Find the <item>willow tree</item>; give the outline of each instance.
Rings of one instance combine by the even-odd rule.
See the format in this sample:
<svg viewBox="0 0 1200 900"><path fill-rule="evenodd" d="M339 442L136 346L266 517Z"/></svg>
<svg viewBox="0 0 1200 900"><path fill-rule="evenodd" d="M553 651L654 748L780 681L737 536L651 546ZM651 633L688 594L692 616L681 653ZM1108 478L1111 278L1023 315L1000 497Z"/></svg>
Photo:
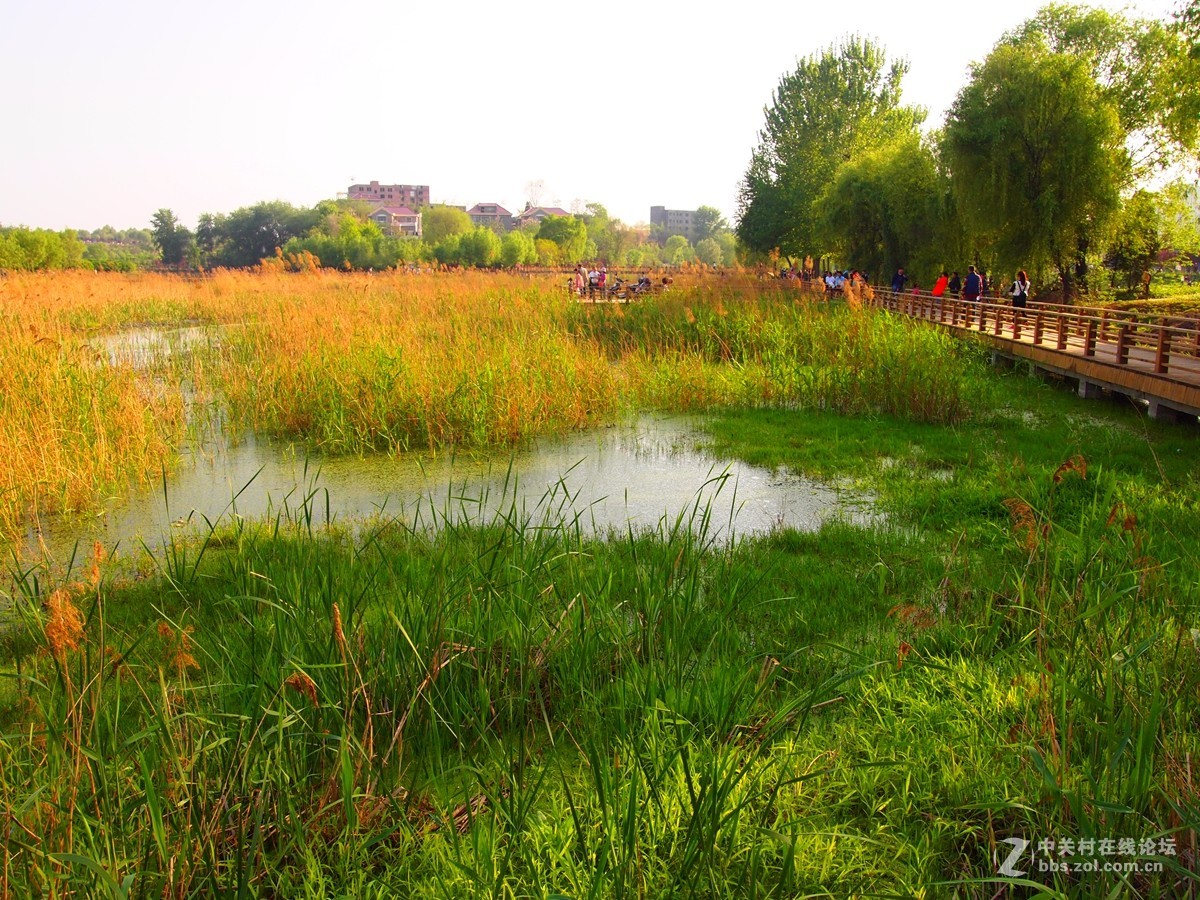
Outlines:
<svg viewBox="0 0 1200 900"><path fill-rule="evenodd" d="M914 134L866 152L841 166L820 203L829 246L847 266L858 269L883 282L900 265L926 279L941 263L936 238L945 214L939 203L939 174L932 150Z"/></svg>
<svg viewBox="0 0 1200 900"><path fill-rule="evenodd" d="M1196 147L1200 110L1196 99L1200 94L1195 85L1195 68L1189 77L1186 70L1191 60L1199 60L1194 31L1189 32L1189 15L1193 30L1199 27L1195 0L1181 12L1175 23L1130 17L1120 12L1066 4L1049 4L999 43L1023 48L1031 44L1080 59L1086 66L1103 99L1112 106L1132 161L1128 173L1131 183L1142 182L1178 162L1187 160Z"/></svg>
<svg viewBox="0 0 1200 900"><path fill-rule="evenodd" d="M900 135L913 134L925 115L920 108L900 106L900 82L908 67L901 61L888 62L884 48L868 40L855 37L799 62L795 71L783 76L772 97L772 104L764 110L765 122L739 190L737 235L750 250L766 253L776 248L789 255L820 255L824 249L818 201L841 164Z"/></svg>
<svg viewBox="0 0 1200 900"><path fill-rule="evenodd" d="M1053 52L1044 44L1032 40L1023 45L1001 44L972 73L971 81L961 90L948 115L941 149L951 174L960 215L969 226L976 247L1005 268L1029 268L1043 276L1050 268L1062 279L1064 291L1069 297L1086 277L1086 248L1100 235L1119 206L1119 189L1127 180L1130 163L1116 109L1095 81L1086 62L1078 56Z"/></svg>

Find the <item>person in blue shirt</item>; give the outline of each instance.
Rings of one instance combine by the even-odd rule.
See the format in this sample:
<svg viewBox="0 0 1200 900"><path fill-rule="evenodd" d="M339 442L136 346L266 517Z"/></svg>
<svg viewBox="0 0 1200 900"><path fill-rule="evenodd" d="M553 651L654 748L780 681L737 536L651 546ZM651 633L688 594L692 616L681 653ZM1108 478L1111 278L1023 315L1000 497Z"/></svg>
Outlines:
<svg viewBox="0 0 1200 900"><path fill-rule="evenodd" d="M963 296L965 300L973 302L978 300L983 288L982 278L976 270L975 266L971 265L968 269L968 273L963 286Z"/></svg>
<svg viewBox="0 0 1200 900"><path fill-rule="evenodd" d="M908 278L903 269L901 266L893 277L891 283L891 290L896 293L901 293Z"/></svg>

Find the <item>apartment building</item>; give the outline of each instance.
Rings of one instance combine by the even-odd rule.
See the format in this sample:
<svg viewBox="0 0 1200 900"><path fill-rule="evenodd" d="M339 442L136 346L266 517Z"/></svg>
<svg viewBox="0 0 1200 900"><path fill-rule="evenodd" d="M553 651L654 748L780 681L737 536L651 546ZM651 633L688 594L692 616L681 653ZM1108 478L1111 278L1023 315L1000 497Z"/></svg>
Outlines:
<svg viewBox="0 0 1200 900"><path fill-rule="evenodd" d="M351 184L347 193L349 199L378 203L391 207L405 207L416 210L430 206L430 189L428 185L411 185L399 184L383 185L376 181L372 181L368 184Z"/></svg>
<svg viewBox="0 0 1200 900"><path fill-rule="evenodd" d="M676 234L684 235L690 241L694 241L696 236L695 216L697 211L693 210L670 210L662 206L651 206L650 211L650 220L651 226L661 226L664 238Z"/></svg>

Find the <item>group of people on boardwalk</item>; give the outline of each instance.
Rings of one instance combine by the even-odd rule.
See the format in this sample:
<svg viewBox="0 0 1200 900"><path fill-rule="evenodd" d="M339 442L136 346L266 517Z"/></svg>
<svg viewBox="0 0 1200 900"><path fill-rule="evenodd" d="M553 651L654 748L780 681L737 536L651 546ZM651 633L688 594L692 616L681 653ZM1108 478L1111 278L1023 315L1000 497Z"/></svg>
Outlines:
<svg viewBox="0 0 1200 900"><path fill-rule="evenodd" d="M818 272L814 269L793 265L788 268L780 268L779 279L801 282L806 287L823 287L826 295L839 295L844 293L847 285L854 287L867 283L865 276L857 270L826 270Z"/></svg>
<svg viewBox="0 0 1200 900"><path fill-rule="evenodd" d="M594 301L598 299L628 299L632 296L638 296L651 293L657 287L651 280L648 274L642 274L636 282L630 283L617 276L614 281L609 281L607 266L589 268L579 263L568 282L568 288L575 296L588 298ZM661 289L665 290L667 286L672 283L672 278L667 276L662 279Z"/></svg>
<svg viewBox="0 0 1200 900"><path fill-rule="evenodd" d="M594 267L589 270L580 264L575 267L573 278L573 287L576 294L582 296L586 292L593 296L597 293L605 290L607 282L607 266L601 266L598 270Z"/></svg>
<svg viewBox="0 0 1200 900"><path fill-rule="evenodd" d="M985 273L970 265L964 280L956 270L951 274L944 270L936 281L930 293L935 297L949 296L954 299L961 298L969 302L976 302L987 295L991 286ZM1008 291L1012 306L1016 308L1025 308L1030 292L1030 283L1025 270L1020 270ZM909 278L901 266L892 278L891 287L893 292L902 293Z"/></svg>

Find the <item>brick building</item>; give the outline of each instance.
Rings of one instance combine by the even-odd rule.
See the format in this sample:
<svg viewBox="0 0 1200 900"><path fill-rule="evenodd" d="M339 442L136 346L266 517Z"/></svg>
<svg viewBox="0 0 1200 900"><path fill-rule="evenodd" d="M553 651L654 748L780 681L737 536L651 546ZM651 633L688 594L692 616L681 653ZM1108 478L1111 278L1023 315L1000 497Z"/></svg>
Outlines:
<svg viewBox="0 0 1200 900"><path fill-rule="evenodd" d="M358 184L350 185L348 192L349 199L383 204L390 207L406 207L415 210L430 206L430 189L428 185L406 185L402 184L382 185L375 180L367 184Z"/></svg>

